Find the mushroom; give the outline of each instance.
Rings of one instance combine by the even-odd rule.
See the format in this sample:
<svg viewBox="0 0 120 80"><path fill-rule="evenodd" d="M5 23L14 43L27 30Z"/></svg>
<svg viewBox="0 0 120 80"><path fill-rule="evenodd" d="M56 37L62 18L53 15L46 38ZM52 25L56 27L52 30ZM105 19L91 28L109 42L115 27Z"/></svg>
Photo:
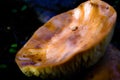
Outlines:
<svg viewBox="0 0 120 80"><path fill-rule="evenodd" d="M78 71L80 72L82 71L82 67L88 68L96 63L104 54L107 47L111 40L113 32L114 32L114 27L116 20L117 14L115 9L107 3L103 1L99 0L92 0L81 3L78 7L77 7L73 9L55 16L52 18L42 26L35 31L34 33L24 46L20 49L16 55L15 60L18 66L23 73L28 76L38 76L43 79L50 78L63 77L69 76Z"/></svg>

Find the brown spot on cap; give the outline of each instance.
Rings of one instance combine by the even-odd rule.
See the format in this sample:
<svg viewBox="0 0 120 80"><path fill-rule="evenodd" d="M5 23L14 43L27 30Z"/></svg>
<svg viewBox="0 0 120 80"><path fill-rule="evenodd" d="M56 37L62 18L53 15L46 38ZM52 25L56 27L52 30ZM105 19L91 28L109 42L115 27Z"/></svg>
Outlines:
<svg viewBox="0 0 120 80"><path fill-rule="evenodd" d="M78 29L78 27L76 26L74 26L70 28L72 29L70 30L74 31Z"/></svg>

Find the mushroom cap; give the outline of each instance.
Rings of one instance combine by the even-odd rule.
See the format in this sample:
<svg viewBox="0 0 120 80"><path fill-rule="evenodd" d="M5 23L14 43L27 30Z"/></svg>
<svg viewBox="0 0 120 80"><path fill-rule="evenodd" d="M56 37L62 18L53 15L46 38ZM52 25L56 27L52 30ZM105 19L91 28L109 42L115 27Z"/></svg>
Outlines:
<svg viewBox="0 0 120 80"><path fill-rule="evenodd" d="M42 26L35 31L34 33L25 45L20 49L16 55L15 60L22 72L28 76L33 76L33 75L42 77L43 78L50 77L54 77L62 75L67 75L77 71L77 70L81 68L80 66L86 65L84 67L88 67L96 63L101 57L104 53L106 48L110 41L113 33L117 15L115 9L104 1L99 0L96 2L95 0L91 0L80 4L79 6L73 9L55 16L52 18Z"/></svg>

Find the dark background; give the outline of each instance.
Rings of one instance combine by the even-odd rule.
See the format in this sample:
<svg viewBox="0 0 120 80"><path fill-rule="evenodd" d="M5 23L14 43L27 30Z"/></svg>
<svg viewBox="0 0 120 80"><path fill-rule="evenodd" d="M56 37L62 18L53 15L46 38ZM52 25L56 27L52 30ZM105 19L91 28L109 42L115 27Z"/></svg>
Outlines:
<svg viewBox="0 0 120 80"><path fill-rule="evenodd" d="M15 56L17 52L26 42L31 36L35 30L36 30L48 20L55 15L74 8L75 7L79 6L78 5L86 0L47 0L0 0L0 39L0 80L10 79L23 80L34 80L32 79L38 80L35 78L29 78L24 75L19 69L15 62ZM120 30L120 9L119 4L120 6L120 0L103 0L105 1L115 8L118 14L117 21L115 28L115 30L111 43L113 45L118 49L120 49L120 36L119 38Z"/></svg>

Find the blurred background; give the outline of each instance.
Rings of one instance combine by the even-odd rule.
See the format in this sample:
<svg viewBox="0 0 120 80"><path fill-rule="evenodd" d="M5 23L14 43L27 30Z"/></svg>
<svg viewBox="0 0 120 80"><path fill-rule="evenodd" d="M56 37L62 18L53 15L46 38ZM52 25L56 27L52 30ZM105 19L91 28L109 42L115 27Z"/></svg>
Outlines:
<svg viewBox="0 0 120 80"><path fill-rule="evenodd" d="M36 30L47 21L52 17L60 13L67 11L76 7L81 3L87 0L0 0L0 38L1 36L0 41L0 80L10 79L25 80L33 80L33 79L26 77L18 68L18 67L15 62L15 56L18 50L22 47L35 31ZM120 50L120 36L119 38L120 30L120 0L103 0L105 1L115 8L118 14L117 21L115 28L115 30L111 43L113 45L118 49ZM36 78L35 80L37 80Z"/></svg>

